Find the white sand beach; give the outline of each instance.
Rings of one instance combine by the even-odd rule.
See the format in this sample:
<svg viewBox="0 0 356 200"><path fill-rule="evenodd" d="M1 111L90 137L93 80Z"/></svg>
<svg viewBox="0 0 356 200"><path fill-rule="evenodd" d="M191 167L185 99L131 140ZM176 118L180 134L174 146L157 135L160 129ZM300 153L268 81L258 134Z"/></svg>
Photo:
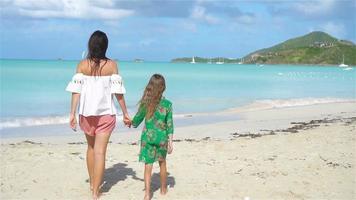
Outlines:
<svg viewBox="0 0 356 200"><path fill-rule="evenodd" d="M334 103L282 108L265 109L241 108L208 115L223 117L233 115L239 116L239 120L179 127L175 131L174 153L168 156L169 191L166 196L159 195L159 169L157 164L154 165L153 183L153 199L304 199L338 199L343 200L356 199L356 102ZM1 199L89 199L90 195L85 160L86 143L81 132L67 137L62 136L23 138L9 138L1 140ZM137 143L141 130L134 130L123 133L117 130L113 134L108 151L102 199L143 199L143 164L138 162L139 147ZM207 114L192 114L191 119Z"/></svg>

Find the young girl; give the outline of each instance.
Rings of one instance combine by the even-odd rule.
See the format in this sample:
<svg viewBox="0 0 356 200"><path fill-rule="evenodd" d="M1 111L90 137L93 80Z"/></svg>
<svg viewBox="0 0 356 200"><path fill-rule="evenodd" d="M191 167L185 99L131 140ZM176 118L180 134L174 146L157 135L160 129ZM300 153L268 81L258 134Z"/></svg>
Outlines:
<svg viewBox="0 0 356 200"><path fill-rule="evenodd" d="M118 73L118 68L116 62L106 57L106 52L108 45L108 39L105 33L101 31L95 31L91 36L88 43L88 57L80 62L77 68L77 72L73 77L72 81L68 85L66 90L72 93L70 120L70 127L75 131L77 126L76 113L79 106L79 122L80 127L85 133L86 139L88 144L86 158L89 177L90 187L92 191L93 199L98 199L102 182L105 166L105 159L108 142L111 134L115 127L117 110L114 104L114 96L116 96L121 108L123 115L124 123L129 126L130 120L126 107L124 96L126 91L121 77Z"/></svg>
<svg viewBox="0 0 356 200"><path fill-rule="evenodd" d="M167 151L170 155L173 149L172 142L173 131L172 108L172 104L169 100L165 99L162 95L165 89L165 80L163 76L159 74L154 74L150 79L148 84L145 89L142 97L139 103L139 109L132 121L132 125L136 128L145 118L145 125L142 132L141 139L141 148L139 158L139 160L145 163L144 175L145 185L145 194L144 199L150 199L151 194L150 189L152 168L152 164L156 161L159 161L160 171L161 189L160 191L163 196L167 191L167 185L166 181L167 177L166 159Z"/></svg>

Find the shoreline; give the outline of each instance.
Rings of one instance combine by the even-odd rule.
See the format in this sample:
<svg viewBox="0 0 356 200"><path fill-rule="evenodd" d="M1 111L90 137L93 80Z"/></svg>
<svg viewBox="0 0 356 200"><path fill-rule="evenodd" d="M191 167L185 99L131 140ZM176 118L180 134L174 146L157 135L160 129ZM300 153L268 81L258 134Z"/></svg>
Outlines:
<svg viewBox="0 0 356 200"><path fill-rule="evenodd" d="M246 63L242 64L234 63L227 63L225 64L240 65L257 65L262 64L265 66L271 65L275 65L280 66L280 65L293 66L315 66L326 67L324 66L333 67L339 67L338 64L308 64L302 63L298 64L278 63L275 64L271 63ZM0 60L6 60L28 61L55 61L74 62L78 62L83 59L60 59L56 58L50 59L41 59L23 58L0 58ZM172 62L171 60L169 61L152 61L146 60L143 62L150 63L169 63L176 64L174 63L183 64L190 64L192 63L186 62ZM118 60L119 63L120 62L137 63L137 62L129 60ZM348 67L356 68L356 65L349 65ZM207 64L209 63L204 63L196 62L196 64ZM117 60L116 58L113 58L113 60ZM212 63L210 64L214 64L216 63Z"/></svg>
<svg viewBox="0 0 356 200"><path fill-rule="evenodd" d="M188 117L195 116L204 116L215 115L221 113L229 113L230 111L257 110L273 109L293 107L297 107L315 105L325 104L332 103L346 103L355 102L356 104L356 99L350 98L333 98L329 97L319 98L308 97L306 98L301 98L279 99L261 99L252 101L252 102L235 107L224 108L223 110L208 111L198 112L187 112L177 113L172 116L176 119L184 119ZM27 128L43 126L52 126L67 124L68 119L69 120L67 115L52 115L50 116L39 116L31 117L27 116L19 117L6 117L1 119L0 124L0 130L7 131L9 129L20 128ZM118 113L117 117L117 121L122 121L122 115ZM131 109L130 114L134 115Z"/></svg>
<svg viewBox="0 0 356 200"><path fill-rule="evenodd" d="M333 120L356 117L356 101L345 102L327 103L308 105L277 108L269 108L254 106L248 106L225 110L220 112L208 113L197 113L187 114L182 119L191 121L192 125L181 125L175 128L175 138L180 140L189 139L213 138L220 139L230 139L230 133L249 134L259 134L265 132L262 130L269 130L286 129L291 127L298 122L306 123L312 120ZM64 124L66 132L62 132L62 129L56 130L56 134L46 135L32 135L29 137L20 136L16 137L1 137L1 144L11 143L29 140L34 142L59 143L67 141L84 141L84 133L78 128L77 132L73 132ZM129 143L138 142L141 133L142 125L136 129L129 129L121 125L121 127L116 128L111 137L112 141L124 143ZM41 126L46 133L46 126ZM220 119L220 121L214 122L213 119ZM206 119L206 122L202 122L201 118Z"/></svg>
<svg viewBox="0 0 356 200"><path fill-rule="evenodd" d="M306 66L323 67L338 67L342 68L344 67L340 67L339 64L303 64L305 63L297 64L292 64L284 63L286 64L276 63L277 64L269 63L247 63L239 64L238 62L236 63L223 63L226 65L244 65L255 66L262 65L266 66L271 65L280 66L284 65L282 66ZM174 62L170 61L169 63L171 63L176 64L174 63L181 64L193 64L189 62ZM196 62L195 64L202 64L213 65L217 63L210 63L212 64L200 62ZM356 68L356 65L348 65L348 67Z"/></svg>

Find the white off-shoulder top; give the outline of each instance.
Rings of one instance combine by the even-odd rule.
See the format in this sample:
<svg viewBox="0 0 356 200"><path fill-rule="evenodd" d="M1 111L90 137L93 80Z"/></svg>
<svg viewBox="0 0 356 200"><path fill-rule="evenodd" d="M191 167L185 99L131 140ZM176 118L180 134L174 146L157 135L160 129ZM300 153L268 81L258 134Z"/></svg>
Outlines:
<svg viewBox="0 0 356 200"><path fill-rule="evenodd" d="M67 86L65 90L74 93L80 93L79 111L77 112L81 115L86 116L97 116L111 114L109 115L114 115L117 113L114 102L113 94L125 94L126 90L123 83L122 77L118 74L114 74L110 76L91 76L85 75L81 73L76 73L73 77Z"/></svg>

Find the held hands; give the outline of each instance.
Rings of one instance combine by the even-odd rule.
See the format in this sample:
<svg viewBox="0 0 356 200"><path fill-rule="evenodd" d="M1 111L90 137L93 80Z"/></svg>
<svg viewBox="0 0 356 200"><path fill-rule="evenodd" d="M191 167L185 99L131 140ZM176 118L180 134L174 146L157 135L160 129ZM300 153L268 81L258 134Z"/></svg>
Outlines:
<svg viewBox="0 0 356 200"><path fill-rule="evenodd" d="M76 115L71 113L69 118L69 122L70 128L74 131L76 131L77 127L77 120L75 116Z"/></svg>
<svg viewBox="0 0 356 200"><path fill-rule="evenodd" d="M130 128L131 128L132 122L132 121L129 116L128 114L124 114L123 117L123 121L125 125L126 126Z"/></svg>

